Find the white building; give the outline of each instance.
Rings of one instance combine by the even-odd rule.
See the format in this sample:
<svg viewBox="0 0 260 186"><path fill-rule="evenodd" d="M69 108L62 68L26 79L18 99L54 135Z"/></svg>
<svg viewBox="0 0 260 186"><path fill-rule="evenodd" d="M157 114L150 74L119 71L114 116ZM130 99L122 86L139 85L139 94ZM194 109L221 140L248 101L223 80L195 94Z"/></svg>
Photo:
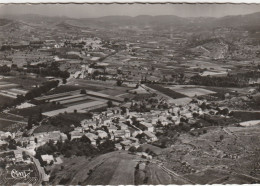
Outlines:
<svg viewBox="0 0 260 186"><path fill-rule="evenodd" d="M109 137L108 136L108 135L105 131L99 130L97 130L98 136L98 137L102 138L101 139Z"/></svg>

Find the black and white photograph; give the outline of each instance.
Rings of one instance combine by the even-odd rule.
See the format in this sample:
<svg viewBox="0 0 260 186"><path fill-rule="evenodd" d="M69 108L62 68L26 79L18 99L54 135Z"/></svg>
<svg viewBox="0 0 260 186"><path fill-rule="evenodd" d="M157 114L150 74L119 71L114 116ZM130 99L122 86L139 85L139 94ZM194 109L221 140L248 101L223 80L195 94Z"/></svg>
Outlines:
<svg viewBox="0 0 260 186"><path fill-rule="evenodd" d="M0 3L0 186L19 185L163 185L260 184L260 3L163 3L77 3L69 2L64 4L60 3L17 3Z"/></svg>

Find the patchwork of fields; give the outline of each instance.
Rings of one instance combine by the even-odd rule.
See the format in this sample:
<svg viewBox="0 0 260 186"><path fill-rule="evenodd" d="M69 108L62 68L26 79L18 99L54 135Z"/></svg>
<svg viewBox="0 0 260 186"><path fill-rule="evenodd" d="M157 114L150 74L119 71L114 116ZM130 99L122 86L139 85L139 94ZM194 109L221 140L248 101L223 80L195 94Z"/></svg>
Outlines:
<svg viewBox="0 0 260 186"><path fill-rule="evenodd" d="M19 115L28 116L28 114L36 114L40 112L45 116L54 116L63 113L82 112L82 113L87 112L90 110L99 109L99 108L106 107L109 100L113 102L113 104L119 104L125 100L121 96L129 93L125 92L130 89L126 87L118 87L109 85L102 87L104 83L99 84L101 85L94 86L94 84L90 85L83 80L77 81L82 85L62 85L52 90L47 94L36 98L32 103L37 105L29 108L20 109L12 110L11 112ZM94 91L98 89L100 91ZM84 89L83 93L81 91Z"/></svg>
<svg viewBox="0 0 260 186"><path fill-rule="evenodd" d="M187 85L179 86L181 85L170 86L162 87L164 86L153 84L147 84L146 86L156 91L156 92L161 94L164 95L169 98L168 101L169 103L173 103L177 105L183 105L188 104L191 100L192 102L192 97L199 96L207 95L212 94L216 94L216 92L202 88L196 86L190 85L185 86Z"/></svg>

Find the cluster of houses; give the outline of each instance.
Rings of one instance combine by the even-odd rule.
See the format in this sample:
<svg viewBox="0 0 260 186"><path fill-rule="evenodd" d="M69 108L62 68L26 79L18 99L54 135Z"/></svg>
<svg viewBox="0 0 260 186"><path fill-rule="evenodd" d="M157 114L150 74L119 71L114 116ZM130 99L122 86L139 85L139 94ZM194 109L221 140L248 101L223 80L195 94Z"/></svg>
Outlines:
<svg viewBox="0 0 260 186"><path fill-rule="evenodd" d="M158 125L165 126L171 124L177 125L181 122L181 118L183 118L191 123L195 123L195 119L193 117L194 113L201 115L205 113L208 113L212 110L204 110L204 111L200 108L198 103L191 103L185 106L172 107L167 110L152 110L149 112L140 113L138 112L130 112L127 108L125 113L121 115L121 108L115 107L99 114L94 113L92 119L86 119L81 121L81 126L74 128L74 130L70 132L71 140L75 139L80 138L84 135L89 139L92 145L97 145L103 142L107 139L112 140L116 142L116 149L120 150L122 149L127 150L133 146L137 148L139 147L141 143L138 135L142 135L147 143L156 141L158 140L156 134Z"/></svg>
<svg viewBox="0 0 260 186"><path fill-rule="evenodd" d="M64 141L67 139L67 135L59 131L53 131L51 132L35 133L31 136L27 137L21 137L15 138L16 141L21 143L23 148L25 148L27 152L34 156L36 153L36 148L41 146L45 144L51 140L55 143L57 143L57 141L62 140L60 141Z"/></svg>
<svg viewBox="0 0 260 186"><path fill-rule="evenodd" d="M74 127L73 131L69 132L71 140L81 138L84 136L89 139L90 143L95 146L99 145L108 139L115 141L115 148L119 150L123 149L126 150L133 146L137 148L139 147L141 143L150 142L158 141L156 134L161 129L159 128L170 124L179 125L182 119L191 124L196 122L194 118L194 114L200 115L205 114L217 114L216 110L208 109L202 110L199 105L203 103L190 103L184 106L180 106L170 107L164 110L152 110L149 112L132 112L127 108L123 115L122 113L122 109L118 107L111 108L106 111L99 113L94 113L92 119L85 119L81 121L81 125L78 127ZM28 137L18 136L9 132L0 132L0 144L7 144L4 140L10 136L18 142L22 143L22 147L27 149L30 154L35 155L35 149L51 140L55 143L59 140L65 141L68 137L67 135L59 131L51 131L53 132L36 133ZM140 136L142 136L142 142L140 140Z"/></svg>
<svg viewBox="0 0 260 186"><path fill-rule="evenodd" d="M199 106L205 102L198 100L183 106L174 106L167 109L153 110L149 112L139 112L129 111L128 107L123 114L121 107L116 107L110 108L103 112L99 113L94 113L92 118L82 120L80 126L76 127L69 133L71 140L81 138L84 136L89 139L90 143L95 146L101 144L108 139L115 141L115 148L119 150L123 149L126 150L133 146L137 148L139 147L141 143L150 143L158 140L155 134L161 130L161 127L169 125L179 125L183 119L190 124L195 123L194 114L200 115L207 114L217 114L219 111L212 109L203 109ZM20 142L22 147L26 149L31 155L35 155L35 149L51 140L55 143L59 140L65 141L68 137L67 135L59 131L36 133L28 137L18 136L18 134L13 134L9 132L0 132L0 145L6 144L5 139L9 137L16 140L16 142Z"/></svg>

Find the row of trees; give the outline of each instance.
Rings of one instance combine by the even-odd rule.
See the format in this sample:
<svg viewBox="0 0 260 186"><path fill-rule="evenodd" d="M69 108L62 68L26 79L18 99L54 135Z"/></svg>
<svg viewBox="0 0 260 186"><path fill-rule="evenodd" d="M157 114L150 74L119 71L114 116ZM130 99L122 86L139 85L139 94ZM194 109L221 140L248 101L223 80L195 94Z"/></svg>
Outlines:
<svg viewBox="0 0 260 186"><path fill-rule="evenodd" d="M59 65L55 62L53 62L49 65L35 65L37 66L31 65L26 65L28 74L29 73L34 73L39 74L45 76L51 76L58 77L66 79L70 76L70 73L67 71L62 71L59 69Z"/></svg>
<svg viewBox="0 0 260 186"><path fill-rule="evenodd" d="M234 76L222 77L213 77L207 76L207 77L196 75L197 76L193 76L190 82L191 84L207 86L225 87L242 87L246 85L247 84L245 80L241 77Z"/></svg>
<svg viewBox="0 0 260 186"><path fill-rule="evenodd" d="M25 99L30 100L41 95L42 94L47 92L53 88L57 87L59 83L59 81L57 80L53 81L49 81L40 86L33 89L26 93L25 98Z"/></svg>

